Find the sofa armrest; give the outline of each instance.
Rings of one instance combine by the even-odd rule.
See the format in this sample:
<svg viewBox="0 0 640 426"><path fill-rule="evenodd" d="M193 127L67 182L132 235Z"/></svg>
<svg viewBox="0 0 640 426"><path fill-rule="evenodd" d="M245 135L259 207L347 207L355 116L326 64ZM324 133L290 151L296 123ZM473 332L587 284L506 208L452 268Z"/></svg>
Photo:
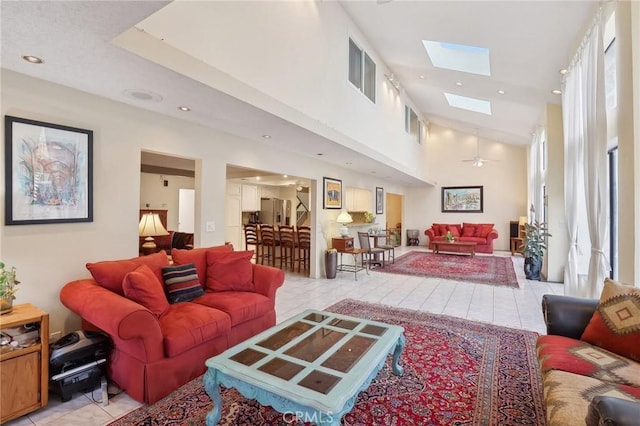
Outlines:
<svg viewBox="0 0 640 426"><path fill-rule="evenodd" d="M494 229L487 235L486 239L487 244L492 244L492 241L498 238L499 235L497 230L495 229Z"/></svg>
<svg viewBox="0 0 640 426"><path fill-rule="evenodd" d="M153 313L143 306L100 286L92 279L81 279L66 284L62 289L59 296L61 301L65 306L85 320L109 335L117 348L144 362L151 362L164 358L163 339L158 320Z"/></svg>
<svg viewBox="0 0 640 426"><path fill-rule="evenodd" d="M585 422L587 426L626 426L637 425L640 418L640 402L635 402L614 397L601 395L593 398L589 405Z"/></svg>
<svg viewBox="0 0 640 426"><path fill-rule="evenodd" d="M559 335L576 339L580 339L581 336L589 322L599 303L599 299L592 299L575 297L560 295L553 295L545 294L542 299L542 309L545 323L547 327L547 334L552 335Z"/></svg>
<svg viewBox="0 0 640 426"><path fill-rule="evenodd" d="M276 291L284 282L285 275L283 270L265 265L256 264L252 264L253 272L253 280L256 292L265 296L274 301L275 301L275 295Z"/></svg>
<svg viewBox="0 0 640 426"><path fill-rule="evenodd" d="M430 227L424 231L424 235L428 236L429 242L434 241L435 237L435 233L432 227Z"/></svg>

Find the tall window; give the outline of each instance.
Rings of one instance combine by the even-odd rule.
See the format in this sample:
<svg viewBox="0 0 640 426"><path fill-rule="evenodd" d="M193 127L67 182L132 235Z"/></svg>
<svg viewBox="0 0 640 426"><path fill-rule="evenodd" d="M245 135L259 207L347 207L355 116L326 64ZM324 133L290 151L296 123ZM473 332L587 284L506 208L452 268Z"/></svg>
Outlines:
<svg viewBox="0 0 640 426"><path fill-rule="evenodd" d="M421 143L422 125L418 118L417 114L409 106L405 105L405 131L411 135L418 143Z"/></svg>
<svg viewBox="0 0 640 426"><path fill-rule="evenodd" d="M376 65L366 52L356 45L356 44L350 37L349 42L349 81L357 88L366 95L365 96L375 103L376 85Z"/></svg>

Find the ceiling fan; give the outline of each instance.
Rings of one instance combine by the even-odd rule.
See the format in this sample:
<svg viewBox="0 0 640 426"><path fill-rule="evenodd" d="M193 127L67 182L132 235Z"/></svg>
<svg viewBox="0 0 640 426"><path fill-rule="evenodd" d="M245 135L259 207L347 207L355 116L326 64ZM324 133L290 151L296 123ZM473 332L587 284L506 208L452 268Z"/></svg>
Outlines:
<svg viewBox="0 0 640 426"><path fill-rule="evenodd" d="M497 161L484 158L480 156L479 143L479 134L476 130L476 155L474 158L470 159L462 160L464 162L472 162L474 167L482 167L485 163L493 161Z"/></svg>

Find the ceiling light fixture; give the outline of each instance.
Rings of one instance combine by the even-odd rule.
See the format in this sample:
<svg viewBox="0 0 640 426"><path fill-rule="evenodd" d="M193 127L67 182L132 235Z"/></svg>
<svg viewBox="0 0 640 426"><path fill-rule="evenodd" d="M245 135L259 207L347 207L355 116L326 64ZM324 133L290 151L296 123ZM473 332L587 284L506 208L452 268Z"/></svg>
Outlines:
<svg viewBox="0 0 640 426"><path fill-rule="evenodd" d="M505 91L500 89L501 90L497 90L497 93L501 95L504 95L505 93Z"/></svg>
<svg viewBox="0 0 640 426"><path fill-rule="evenodd" d="M401 88L401 84L399 80L393 73L387 74L385 73L384 75L393 87L399 92Z"/></svg>
<svg viewBox="0 0 640 426"><path fill-rule="evenodd" d="M258 182L259 180L260 182L261 178L260 176L256 176L255 178Z"/></svg>
<svg viewBox="0 0 640 426"><path fill-rule="evenodd" d="M462 82L456 82L455 85L460 87L464 85L463 84Z"/></svg>
<svg viewBox="0 0 640 426"><path fill-rule="evenodd" d="M425 76L424 75L420 75L419 78L421 79L425 79Z"/></svg>
<svg viewBox="0 0 640 426"><path fill-rule="evenodd" d="M271 136L267 134L263 134L265 135L262 135L262 138L266 139L270 139L271 137Z"/></svg>
<svg viewBox="0 0 640 426"><path fill-rule="evenodd" d="M45 61L38 57L30 55L25 55L21 57L23 58L22 59L28 62L35 64L41 64Z"/></svg>
<svg viewBox="0 0 640 426"><path fill-rule="evenodd" d="M189 107L185 106L180 106L177 108L181 111L187 112L192 110Z"/></svg>
<svg viewBox="0 0 640 426"><path fill-rule="evenodd" d="M560 95L562 94L561 90L555 89L550 92L555 95Z"/></svg>
<svg viewBox="0 0 640 426"><path fill-rule="evenodd" d="M568 73L568 70L566 69L563 69L559 70L559 73L562 75L564 75Z"/></svg>

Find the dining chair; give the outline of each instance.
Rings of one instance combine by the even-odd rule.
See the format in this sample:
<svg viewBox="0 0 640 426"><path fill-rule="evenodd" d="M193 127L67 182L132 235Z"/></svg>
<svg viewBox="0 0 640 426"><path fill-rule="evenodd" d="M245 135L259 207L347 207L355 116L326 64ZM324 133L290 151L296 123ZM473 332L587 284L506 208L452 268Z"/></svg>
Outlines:
<svg viewBox="0 0 640 426"><path fill-rule="evenodd" d="M395 263L395 246L391 243L390 232L389 228L382 231L383 236L378 238L378 243L377 247L384 249L388 254L388 259L393 263Z"/></svg>
<svg viewBox="0 0 640 426"><path fill-rule="evenodd" d="M308 226L296 226L297 243L296 256L295 262L298 267L297 272L300 273L301 269L306 272L310 272L310 258L311 236L311 228Z"/></svg>
<svg viewBox="0 0 640 426"><path fill-rule="evenodd" d="M363 254L363 262L366 262L370 268L372 264L380 264L384 269L385 265L385 252L387 251L379 247L371 247L370 239L371 237L368 233L364 232L358 232L358 237L361 249L366 250Z"/></svg>
<svg viewBox="0 0 640 426"><path fill-rule="evenodd" d="M292 272L294 270L296 245L294 227L289 225L280 225L278 228L278 239L280 250L280 269L285 269L289 266Z"/></svg>
<svg viewBox="0 0 640 426"><path fill-rule="evenodd" d="M258 237L258 228L256 224L245 224L244 227L245 246L245 250L250 250L250 246L253 246L254 250L254 256L257 262L258 258L259 248L260 245Z"/></svg>
<svg viewBox="0 0 640 426"><path fill-rule="evenodd" d="M267 264L275 267L276 259L276 237L273 225L265 224L261 224L259 227L259 239L261 248L258 255L257 260L259 260L261 264Z"/></svg>

